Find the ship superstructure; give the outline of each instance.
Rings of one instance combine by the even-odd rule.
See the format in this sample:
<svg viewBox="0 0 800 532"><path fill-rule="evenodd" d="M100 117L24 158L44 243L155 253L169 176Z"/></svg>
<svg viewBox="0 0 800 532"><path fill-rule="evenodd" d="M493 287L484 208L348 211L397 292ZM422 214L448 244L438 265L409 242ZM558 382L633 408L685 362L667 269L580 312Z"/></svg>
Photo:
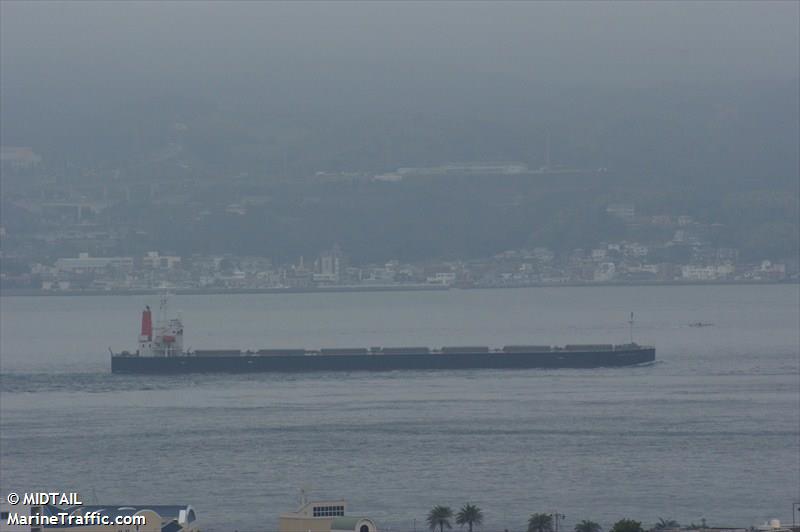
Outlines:
<svg viewBox="0 0 800 532"><path fill-rule="evenodd" d="M138 343L138 356L161 357L184 355L183 346L183 325L180 317L170 318L168 314L168 295L162 294L160 301L158 319L154 328L152 317L152 311L148 305L142 313L141 320L141 330Z"/></svg>

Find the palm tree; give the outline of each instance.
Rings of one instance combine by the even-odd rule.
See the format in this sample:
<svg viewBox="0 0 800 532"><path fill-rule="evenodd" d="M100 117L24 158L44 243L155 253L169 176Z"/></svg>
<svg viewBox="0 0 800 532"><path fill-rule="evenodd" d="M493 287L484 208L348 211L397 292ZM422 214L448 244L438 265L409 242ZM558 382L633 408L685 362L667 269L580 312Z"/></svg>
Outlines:
<svg viewBox="0 0 800 532"><path fill-rule="evenodd" d="M483 521L483 515L480 508L472 504L466 503L459 511L456 516L456 523L461 526L468 525L468 532L473 532L473 525L480 525Z"/></svg>
<svg viewBox="0 0 800 532"><path fill-rule="evenodd" d="M699 525L692 522L689 526L689 528L694 529L703 529L707 528L707 523L705 518L701 518L701 522Z"/></svg>
<svg viewBox="0 0 800 532"><path fill-rule="evenodd" d="M602 532L602 527L596 522L589 520L583 520L579 523L574 526L574 532Z"/></svg>
<svg viewBox="0 0 800 532"><path fill-rule="evenodd" d="M528 520L528 532L553 532L553 520L552 515L543 513L533 513Z"/></svg>
<svg viewBox="0 0 800 532"><path fill-rule="evenodd" d="M618 521L612 526L611 532L644 532L640 522L635 520L626 518Z"/></svg>
<svg viewBox="0 0 800 532"><path fill-rule="evenodd" d="M661 531L667 529L671 529L680 528L680 524L675 520L669 519L659 518L659 522L654 525L654 530Z"/></svg>
<svg viewBox="0 0 800 532"><path fill-rule="evenodd" d="M453 517L453 513L450 507L438 505L431 509L427 517L428 524L431 531L435 531L438 527L440 532L444 532L445 528L450 529L451 525L449 520Z"/></svg>

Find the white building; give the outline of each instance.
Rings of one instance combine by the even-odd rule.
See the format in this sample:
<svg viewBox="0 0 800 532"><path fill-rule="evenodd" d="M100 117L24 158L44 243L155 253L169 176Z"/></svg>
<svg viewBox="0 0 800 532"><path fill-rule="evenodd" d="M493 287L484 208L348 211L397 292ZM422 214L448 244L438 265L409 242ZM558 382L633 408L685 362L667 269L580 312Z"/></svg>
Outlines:
<svg viewBox="0 0 800 532"><path fill-rule="evenodd" d="M128 271L133 270L134 262L132 257L90 257L88 253L80 253L77 258L62 258L57 260L55 264L56 269L61 272L80 273L101 271L109 268L113 268Z"/></svg>
<svg viewBox="0 0 800 532"><path fill-rule="evenodd" d="M394 174L404 177L409 176L464 175L518 175L526 173L530 170L524 163L516 162L464 162L462 163L449 163L433 167L411 167L399 168Z"/></svg>
<svg viewBox="0 0 800 532"><path fill-rule="evenodd" d="M615 276L616 272L616 268L614 263L610 262L603 262L598 265L594 272L594 281L601 282L607 282L612 280Z"/></svg>
<svg viewBox="0 0 800 532"><path fill-rule="evenodd" d="M58 281L44 280L41 285L41 289L45 291L62 291L69 290L71 286L70 281Z"/></svg>
<svg viewBox="0 0 800 532"><path fill-rule="evenodd" d="M347 507L346 500L335 500L331 501L303 502L297 511L280 514L278 532L379 532L375 522L366 517L349 516L345 515Z"/></svg>
<svg viewBox="0 0 800 532"><path fill-rule="evenodd" d="M431 276L427 276L427 284L437 284L442 285L449 286L454 284L456 280L456 274L452 272L438 272Z"/></svg>
<svg viewBox="0 0 800 532"><path fill-rule="evenodd" d="M403 177L400 173L391 172L390 173L386 173L373 176L373 181L392 182L397 182L402 181Z"/></svg>
<svg viewBox="0 0 800 532"><path fill-rule="evenodd" d="M624 252L627 256L640 257L645 257L648 253L648 247L644 245L635 242L625 244L624 248Z"/></svg>
<svg viewBox="0 0 800 532"><path fill-rule="evenodd" d="M34 152L32 148L28 147L18 147L2 146L0 149L0 164L4 167L8 166L15 169L28 168L36 166L42 162L42 157Z"/></svg>
<svg viewBox="0 0 800 532"><path fill-rule="evenodd" d="M156 251L148 251L141 261L144 268L159 269L172 269L181 264L181 256L161 255Z"/></svg>
<svg viewBox="0 0 800 532"><path fill-rule="evenodd" d="M632 220L635 216L635 206L632 204L626 204L618 203L616 204L611 204L606 207L606 212L611 215L624 220Z"/></svg>
<svg viewBox="0 0 800 532"><path fill-rule="evenodd" d="M317 283L324 284L336 284L339 280L338 276L331 273L314 273L312 277L313 281Z"/></svg>
<svg viewBox="0 0 800 532"><path fill-rule="evenodd" d="M723 264L719 265L685 265L681 267L682 278L694 281L705 281L722 280L733 274L735 268L730 264Z"/></svg>
<svg viewBox="0 0 800 532"><path fill-rule="evenodd" d="M772 519L757 528L759 532L789 532L790 528L784 525L777 519Z"/></svg>
<svg viewBox="0 0 800 532"><path fill-rule="evenodd" d="M537 247L533 249L533 255L538 261L543 262L552 262L555 257L555 253L548 248L542 247Z"/></svg>
<svg viewBox="0 0 800 532"><path fill-rule="evenodd" d="M592 260L599 261L605 259L607 255L607 250L605 249L600 248L596 249L591 249L591 254Z"/></svg>

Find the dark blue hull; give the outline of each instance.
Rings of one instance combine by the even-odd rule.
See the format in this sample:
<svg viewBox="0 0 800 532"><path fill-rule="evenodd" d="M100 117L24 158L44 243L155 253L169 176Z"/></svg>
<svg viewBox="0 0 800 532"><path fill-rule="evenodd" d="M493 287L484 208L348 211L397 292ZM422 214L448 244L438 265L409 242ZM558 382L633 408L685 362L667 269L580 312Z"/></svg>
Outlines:
<svg viewBox="0 0 800 532"><path fill-rule="evenodd" d="M154 374L211 373L292 372L373 371L418 370L499 369L566 368L587 368L627 366L655 361L655 348L649 347L634 348L597 351L580 351L518 352L512 353L497 351L485 353L440 353L406 354L266 355L250 354L207 356L142 357L127 355L112 355L111 360L112 373Z"/></svg>

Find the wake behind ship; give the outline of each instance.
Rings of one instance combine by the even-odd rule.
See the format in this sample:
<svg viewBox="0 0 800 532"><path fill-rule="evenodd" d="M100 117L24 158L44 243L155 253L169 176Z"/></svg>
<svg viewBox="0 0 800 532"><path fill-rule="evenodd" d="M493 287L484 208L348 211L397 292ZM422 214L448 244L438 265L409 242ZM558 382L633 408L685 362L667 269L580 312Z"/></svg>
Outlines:
<svg viewBox="0 0 800 532"><path fill-rule="evenodd" d="M263 349L252 351L213 349L187 351L183 349L183 325L180 318L167 318L167 297L162 296L158 321L154 327L151 309L147 306L142 314L138 350L134 352L111 353L111 369L113 373L171 374L200 372L204 373L370 371L486 369L578 368L628 366L655 361L655 347L642 346L632 342L618 345L608 344L579 344L560 347L547 345L510 345L494 349L483 346L459 346L434 349L427 347L392 347L305 349Z"/></svg>

